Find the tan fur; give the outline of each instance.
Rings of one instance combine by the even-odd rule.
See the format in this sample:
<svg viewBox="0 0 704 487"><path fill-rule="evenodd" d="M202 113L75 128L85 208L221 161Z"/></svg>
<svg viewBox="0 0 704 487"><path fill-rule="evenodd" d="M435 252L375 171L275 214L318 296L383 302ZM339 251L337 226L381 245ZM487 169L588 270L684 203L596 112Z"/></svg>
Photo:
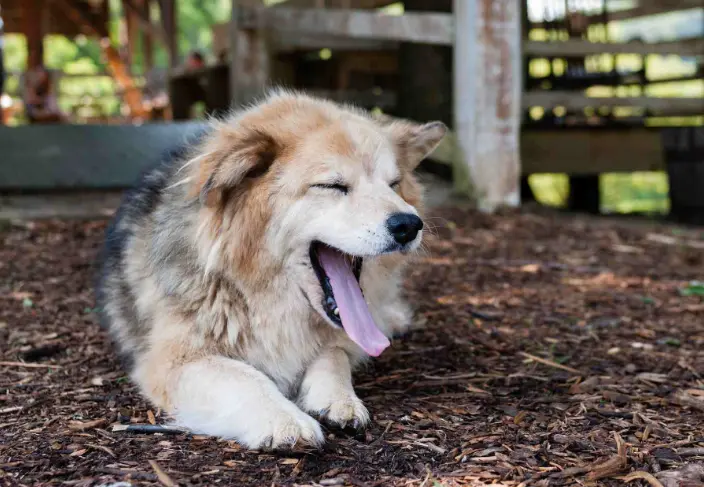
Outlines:
<svg viewBox="0 0 704 487"><path fill-rule="evenodd" d="M391 213L420 211L422 191L412 172L423 157L433 150L446 131L441 124L381 123L361 112L300 95L276 93L260 104L217 124L171 176L158 204L151 213L120 223L129 233L122 259L122 275L110 267L103 287L105 315L116 341L134 360L133 377L151 401L176 415L180 422L196 430L237 439L250 447L275 446L300 441L316 444L322 441L319 425L288 399L294 399L306 413L326 412L328 421L366 425L368 413L351 388L351 368L366 356L342 329L333 327L321 314L321 288L309 265L308 249L312 240L320 240L354 255L365 255L360 283L378 327L389 336L406 328L411 316L399 287L405 255L381 255L384 223ZM340 177L352 188L346 196L311 186ZM118 288L132 290L134 318L124 314L130 304ZM395 193L388 185L400 176L400 184ZM243 408L250 413L249 419L241 417Z"/></svg>

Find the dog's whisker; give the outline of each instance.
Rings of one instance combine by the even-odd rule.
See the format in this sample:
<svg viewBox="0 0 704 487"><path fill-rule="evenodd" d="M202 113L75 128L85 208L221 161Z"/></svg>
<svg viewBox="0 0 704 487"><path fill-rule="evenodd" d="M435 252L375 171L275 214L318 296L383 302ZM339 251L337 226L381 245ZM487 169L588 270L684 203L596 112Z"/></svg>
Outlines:
<svg viewBox="0 0 704 487"><path fill-rule="evenodd" d="M174 175L178 175L180 173L185 169L195 164L205 158L205 157L210 154L204 154L197 156L183 163L179 169L174 173Z"/></svg>
<svg viewBox="0 0 704 487"><path fill-rule="evenodd" d="M173 189L188 183L192 181L194 179L191 177L186 177L179 181L165 188L167 190Z"/></svg>

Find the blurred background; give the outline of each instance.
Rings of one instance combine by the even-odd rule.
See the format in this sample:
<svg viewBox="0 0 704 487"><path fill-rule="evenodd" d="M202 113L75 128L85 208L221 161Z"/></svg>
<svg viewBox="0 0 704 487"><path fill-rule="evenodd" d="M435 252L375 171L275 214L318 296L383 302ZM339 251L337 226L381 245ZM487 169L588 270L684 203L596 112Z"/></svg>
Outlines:
<svg viewBox="0 0 704 487"><path fill-rule="evenodd" d="M704 164L698 128L704 125L704 8L700 0L523 0L522 23L524 43L561 44L565 49L524 49L524 98L522 119L523 201L590 212L665 215L672 209L672 167L694 158ZM451 13L450 0L412 0L400 3L380 0L271 0L262 2L222 0L0 0L0 16L3 21L3 52L4 84L0 101L3 123L10 127L53 124L117 125L196 120L227 110L231 100L229 75L232 5L244 7L235 17L247 26L246 8L269 8L291 18L300 8L378 10L393 17L417 11ZM268 82L306 89L334 99L349 100L376 112L419 120L440 119L452 126L452 46L425 43L308 35L297 32L279 34L270 42ZM688 139L691 147L674 155L665 142L652 144L662 128L676 128L675 140ZM639 45L635 53L573 49L568 42ZM591 158L601 160L599 169L584 169L583 143L589 144ZM689 183L703 171L689 166L676 177ZM687 213L701 209L697 198L681 202ZM428 165L443 174L447 160ZM691 189L681 188L677 194L692 193ZM582 137L587 129L590 134L587 143Z"/></svg>

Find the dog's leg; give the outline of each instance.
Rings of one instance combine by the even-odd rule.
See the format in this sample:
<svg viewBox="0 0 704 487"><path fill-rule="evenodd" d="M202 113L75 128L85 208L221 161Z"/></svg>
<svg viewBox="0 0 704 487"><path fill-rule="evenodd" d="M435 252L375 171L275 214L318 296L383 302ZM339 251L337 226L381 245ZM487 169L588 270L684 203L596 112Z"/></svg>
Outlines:
<svg viewBox="0 0 704 487"><path fill-rule="evenodd" d="M364 427L369 423L369 414L362 402L355 394L352 384L350 361L348 356L341 348L332 348L321 355L310 365L306 372L301 385L298 402L303 409L341 427L350 426L356 429Z"/></svg>
<svg viewBox="0 0 704 487"><path fill-rule="evenodd" d="M196 432L235 440L250 448L277 448L291 446L297 443L320 445L324 439L320 426L317 421L302 411L284 396L267 376L245 363L219 356L209 356L165 371L167 380L163 394L170 405L178 424Z"/></svg>

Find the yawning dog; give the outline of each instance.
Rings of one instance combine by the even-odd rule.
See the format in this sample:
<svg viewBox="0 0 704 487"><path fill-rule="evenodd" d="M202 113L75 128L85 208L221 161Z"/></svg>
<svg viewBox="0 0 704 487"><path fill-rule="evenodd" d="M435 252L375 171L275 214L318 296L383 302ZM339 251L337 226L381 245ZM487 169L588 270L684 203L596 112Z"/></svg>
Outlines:
<svg viewBox="0 0 704 487"><path fill-rule="evenodd" d="M421 160L435 149L447 131L442 122L419 124L403 121L383 121L359 110L295 93L275 92L253 106L215 123L194 146L147 172L126 198L107 232L98 296L102 317L127 365L132 378L151 401L171 414L177 423L193 431L236 440L250 448L277 448L298 443L318 445L324 441L320 425L311 415L341 426L364 427L370 416L352 388L351 370L366 358L379 355L390 345L389 338L409 325L411 314L399 291L405 258L419 247L422 237L421 190L412 173Z"/></svg>

